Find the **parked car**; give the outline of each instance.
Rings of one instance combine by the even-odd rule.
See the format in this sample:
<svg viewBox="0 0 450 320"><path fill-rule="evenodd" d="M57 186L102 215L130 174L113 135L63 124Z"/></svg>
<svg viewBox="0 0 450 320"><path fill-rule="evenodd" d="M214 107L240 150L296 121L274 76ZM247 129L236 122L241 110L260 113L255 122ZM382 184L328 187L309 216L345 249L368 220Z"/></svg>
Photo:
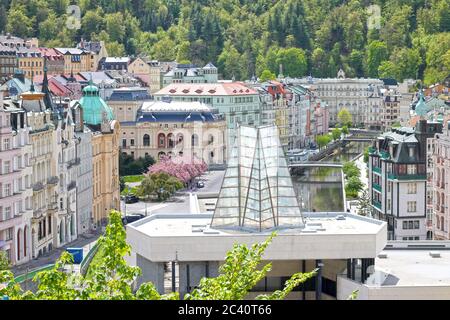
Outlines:
<svg viewBox="0 0 450 320"><path fill-rule="evenodd" d="M127 195L125 198L125 203L127 204L139 202L139 198L134 195Z"/></svg>
<svg viewBox="0 0 450 320"><path fill-rule="evenodd" d="M134 222L141 219L145 217L145 215L136 213L135 214L131 214L127 215L124 217L122 217L122 221L123 225Z"/></svg>
<svg viewBox="0 0 450 320"><path fill-rule="evenodd" d="M197 182L197 187L199 188L203 188L204 187L204 183L202 181L198 181L200 182Z"/></svg>

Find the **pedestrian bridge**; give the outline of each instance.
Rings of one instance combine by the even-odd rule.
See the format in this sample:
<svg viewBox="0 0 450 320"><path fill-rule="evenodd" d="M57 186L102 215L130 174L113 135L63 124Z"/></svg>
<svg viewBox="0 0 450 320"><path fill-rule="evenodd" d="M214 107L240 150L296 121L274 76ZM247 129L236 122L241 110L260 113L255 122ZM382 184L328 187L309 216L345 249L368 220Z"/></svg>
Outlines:
<svg viewBox="0 0 450 320"><path fill-rule="evenodd" d="M319 162L311 161L307 161L305 162L296 162L288 164L289 169L290 168L294 168L313 167L322 167L337 168L341 168L344 166L340 163L334 162Z"/></svg>

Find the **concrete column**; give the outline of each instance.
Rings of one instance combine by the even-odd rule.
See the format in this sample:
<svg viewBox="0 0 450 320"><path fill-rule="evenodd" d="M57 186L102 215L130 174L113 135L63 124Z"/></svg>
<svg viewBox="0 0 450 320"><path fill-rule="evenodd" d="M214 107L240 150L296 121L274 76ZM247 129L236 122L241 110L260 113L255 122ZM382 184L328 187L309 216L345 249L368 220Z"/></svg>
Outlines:
<svg viewBox="0 0 450 320"><path fill-rule="evenodd" d="M136 265L142 269L142 275L138 277L137 282L137 288L143 283L148 282L152 282L155 286L157 290L160 294L164 294L164 262L154 262L150 261L138 254L136 254Z"/></svg>
<svg viewBox="0 0 450 320"><path fill-rule="evenodd" d="M316 268L318 268L317 274L316 277L316 300L321 300L322 286L322 271L323 265L322 260L318 259L317 261L316 259Z"/></svg>
<svg viewBox="0 0 450 320"><path fill-rule="evenodd" d="M199 285L200 281L203 277L216 277L218 274L219 262L215 261L200 261L198 262L179 262L179 287L180 297L183 298L185 294L193 290L197 286Z"/></svg>

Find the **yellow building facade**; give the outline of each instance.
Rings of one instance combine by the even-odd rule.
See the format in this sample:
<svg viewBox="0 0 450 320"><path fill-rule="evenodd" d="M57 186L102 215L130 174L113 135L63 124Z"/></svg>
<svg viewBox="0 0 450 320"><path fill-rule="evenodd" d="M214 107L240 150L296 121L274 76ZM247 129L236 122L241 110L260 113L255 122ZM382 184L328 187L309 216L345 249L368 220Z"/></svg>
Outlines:
<svg viewBox="0 0 450 320"><path fill-rule="evenodd" d="M39 50L35 49L23 49L16 52L17 60L18 68L24 72L25 77L31 80L35 76L42 76L44 67L44 58Z"/></svg>

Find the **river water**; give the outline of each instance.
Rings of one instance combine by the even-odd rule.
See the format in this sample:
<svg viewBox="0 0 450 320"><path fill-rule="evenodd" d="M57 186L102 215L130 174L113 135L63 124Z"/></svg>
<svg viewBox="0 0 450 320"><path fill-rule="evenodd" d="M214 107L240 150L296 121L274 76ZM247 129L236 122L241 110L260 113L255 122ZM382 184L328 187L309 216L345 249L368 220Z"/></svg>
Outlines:
<svg viewBox="0 0 450 320"><path fill-rule="evenodd" d="M301 172L292 177L294 186L301 206L303 211L310 212L341 212L345 211L342 177L341 169L335 168L317 167L319 168L306 168ZM353 159L358 155L362 153L369 143L361 142L353 142L345 147L338 150L332 155L322 160L324 162L337 162L344 163Z"/></svg>

